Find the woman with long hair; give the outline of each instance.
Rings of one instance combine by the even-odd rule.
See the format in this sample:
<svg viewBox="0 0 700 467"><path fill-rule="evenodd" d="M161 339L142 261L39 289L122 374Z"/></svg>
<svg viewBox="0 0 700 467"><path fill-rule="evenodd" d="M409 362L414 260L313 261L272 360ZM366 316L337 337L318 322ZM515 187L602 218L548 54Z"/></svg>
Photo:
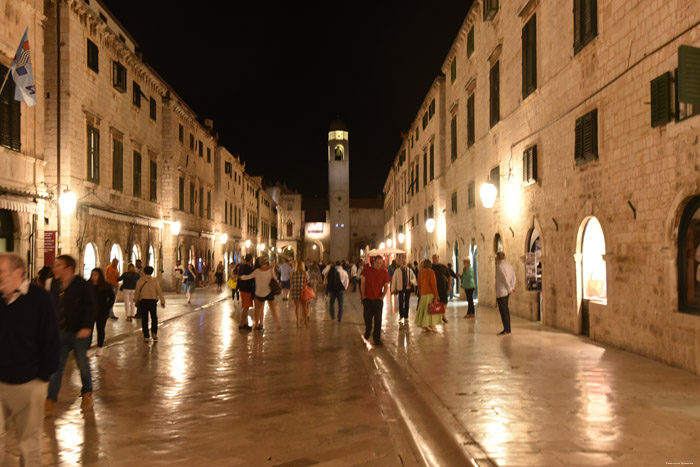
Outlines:
<svg viewBox="0 0 700 467"><path fill-rule="evenodd" d="M100 268L96 268L91 271L90 282L94 286L97 298L98 307L96 321L97 332L98 338L96 355L101 356L105 338L105 328L108 317L115 300L115 296L111 286L106 281L104 273Z"/></svg>
<svg viewBox="0 0 700 467"><path fill-rule="evenodd" d="M435 326L442 323L442 314L430 314L430 303L439 301L439 297L435 273L432 268L432 264L430 260L426 259L421 264L421 270L418 276L418 282L420 293L420 297L415 323L426 331L436 331Z"/></svg>
<svg viewBox="0 0 700 467"><path fill-rule="evenodd" d="M301 299L301 292L303 287L308 284L308 277L304 261L297 259L294 264L294 268L290 277L290 289L289 298L294 301L295 305L296 322L297 328L308 324L308 301Z"/></svg>
<svg viewBox="0 0 700 467"><path fill-rule="evenodd" d="M118 278L119 281L123 281L122 286L123 298L125 309L126 321L131 322L136 313L136 307L134 301L134 294L137 282L141 275L136 270L135 266L130 263L127 267L127 271Z"/></svg>
<svg viewBox="0 0 700 467"><path fill-rule="evenodd" d="M278 329L281 330L281 325L275 304L275 296L272 292L270 286L271 279L276 279L274 271L274 267L271 267L268 257L260 256L257 261L258 266L251 274L245 275L241 275L239 279L244 280L255 279L255 320L254 329L259 330L263 330L263 319L265 302L267 302L271 310Z"/></svg>
<svg viewBox="0 0 700 467"><path fill-rule="evenodd" d="M186 268L183 274L183 288L186 294L187 298L187 303L190 304L192 294L195 293L195 280L197 276L196 272L192 263L188 263Z"/></svg>
<svg viewBox="0 0 700 467"><path fill-rule="evenodd" d="M224 273L224 269L225 269L222 261L219 261L215 271L215 275L217 287L217 291L220 292L222 291L223 279Z"/></svg>

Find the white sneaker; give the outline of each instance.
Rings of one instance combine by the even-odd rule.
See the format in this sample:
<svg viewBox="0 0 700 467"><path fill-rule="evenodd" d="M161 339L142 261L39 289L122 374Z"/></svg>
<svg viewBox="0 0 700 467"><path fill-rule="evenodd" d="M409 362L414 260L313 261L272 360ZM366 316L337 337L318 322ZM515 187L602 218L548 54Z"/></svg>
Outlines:
<svg viewBox="0 0 700 467"><path fill-rule="evenodd" d="M96 350L95 355L98 356L102 356L103 354L103 349L102 347L98 347Z"/></svg>

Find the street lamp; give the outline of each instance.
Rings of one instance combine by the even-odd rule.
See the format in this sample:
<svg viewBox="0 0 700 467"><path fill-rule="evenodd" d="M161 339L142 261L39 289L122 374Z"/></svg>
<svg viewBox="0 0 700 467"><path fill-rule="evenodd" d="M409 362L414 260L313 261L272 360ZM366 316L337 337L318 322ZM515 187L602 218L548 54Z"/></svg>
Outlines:
<svg viewBox="0 0 700 467"><path fill-rule="evenodd" d="M265 248L265 244L263 243L262 242L259 246L260 250L264 250Z"/></svg>
<svg viewBox="0 0 700 467"><path fill-rule="evenodd" d="M312 247L313 250L316 250L317 248L318 247L314 244Z"/></svg>
<svg viewBox="0 0 700 467"><path fill-rule="evenodd" d="M391 247L393 243L391 239L388 239L386 243L387 247Z"/></svg>
<svg viewBox="0 0 700 467"><path fill-rule="evenodd" d="M226 233L222 233L224 234L221 234L220 239L221 244L224 245L226 244L228 239L228 235Z"/></svg>
<svg viewBox="0 0 700 467"><path fill-rule="evenodd" d="M70 215L74 212L77 203L77 199L76 194L68 190L61 194L58 200L61 211L64 214Z"/></svg>
<svg viewBox="0 0 700 467"><path fill-rule="evenodd" d="M435 227L435 220L432 218L428 218L425 223L426 229L428 233L432 233L434 231Z"/></svg>
<svg viewBox="0 0 700 467"><path fill-rule="evenodd" d="M170 225L171 234L175 236L179 235L181 228L181 223L178 221L174 221L176 222L172 222Z"/></svg>
<svg viewBox="0 0 700 467"><path fill-rule="evenodd" d="M405 239L405 235L403 233L399 233L398 236L398 242L401 244L403 244Z"/></svg>
<svg viewBox="0 0 700 467"><path fill-rule="evenodd" d="M486 182L481 186L480 191L480 195L482 203L485 208L492 208L495 202L496 197L498 193L497 188L491 182Z"/></svg>
<svg viewBox="0 0 700 467"><path fill-rule="evenodd" d="M246 248L250 248L251 242L249 239L245 241L245 246Z"/></svg>
<svg viewBox="0 0 700 467"><path fill-rule="evenodd" d="M379 249L384 249L386 245L385 244L383 241L381 244L380 242Z"/></svg>

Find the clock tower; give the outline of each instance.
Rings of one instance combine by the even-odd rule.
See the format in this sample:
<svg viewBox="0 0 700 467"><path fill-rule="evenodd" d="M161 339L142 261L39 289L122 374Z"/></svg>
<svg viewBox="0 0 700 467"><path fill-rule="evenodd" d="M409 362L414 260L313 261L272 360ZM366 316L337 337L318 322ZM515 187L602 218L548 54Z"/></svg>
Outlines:
<svg viewBox="0 0 700 467"><path fill-rule="evenodd" d="M348 258L350 254L350 238L349 179L349 148L347 127L341 120L337 119L331 123L328 135L328 163L329 211L330 237L330 260L334 261Z"/></svg>

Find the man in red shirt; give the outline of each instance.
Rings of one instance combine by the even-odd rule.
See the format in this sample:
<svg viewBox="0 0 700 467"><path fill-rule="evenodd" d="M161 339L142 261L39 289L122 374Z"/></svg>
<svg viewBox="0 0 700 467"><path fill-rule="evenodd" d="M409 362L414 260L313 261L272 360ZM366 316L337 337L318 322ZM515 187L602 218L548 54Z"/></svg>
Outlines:
<svg viewBox="0 0 700 467"><path fill-rule="evenodd" d="M382 256L377 256L373 258L372 267L364 267L361 274L361 284L360 289L362 302L364 307L364 319L366 328L364 336L367 340L373 333L373 340L376 345L382 345L381 338L381 329L383 306L383 299L388 293L390 289L391 278L388 272L384 267L384 262ZM372 320L374 320L374 333L373 331Z"/></svg>

